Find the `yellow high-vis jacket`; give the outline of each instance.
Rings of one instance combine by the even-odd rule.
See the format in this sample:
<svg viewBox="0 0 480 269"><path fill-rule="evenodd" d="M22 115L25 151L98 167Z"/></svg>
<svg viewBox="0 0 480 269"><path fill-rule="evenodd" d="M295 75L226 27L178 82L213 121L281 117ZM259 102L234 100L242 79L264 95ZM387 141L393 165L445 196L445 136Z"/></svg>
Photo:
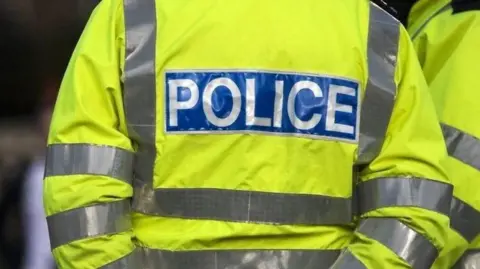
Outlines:
<svg viewBox="0 0 480 269"><path fill-rule="evenodd" d="M64 78L55 108L49 136L45 184L45 203L53 252L59 268L74 269L106 268L111 269L273 269L428 268L446 245L452 189L442 165L448 154L425 80L407 31L390 15L375 5L363 0L262 0L223 1L213 0L102 0L93 13L72 57Z"/></svg>
<svg viewBox="0 0 480 269"><path fill-rule="evenodd" d="M480 79L480 1L444 0L437 1L427 0L421 0L414 5L410 13L408 29L410 33L434 101L448 151L449 157L446 163L447 172L454 186L454 197L451 208L451 228L446 249L441 254L432 268L443 269L451 268L456 262L455 269L480 269L480 119Z"/></svg>

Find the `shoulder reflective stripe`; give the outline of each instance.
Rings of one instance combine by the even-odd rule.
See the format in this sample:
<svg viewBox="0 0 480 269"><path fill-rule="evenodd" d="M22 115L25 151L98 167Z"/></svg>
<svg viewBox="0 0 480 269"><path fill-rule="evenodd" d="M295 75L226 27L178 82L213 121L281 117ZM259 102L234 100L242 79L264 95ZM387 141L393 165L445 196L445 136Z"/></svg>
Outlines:
<svg viewBox="0 0 480 269"><path fill-rule="evenodd" d="M423 208L441 213L447 215L450 213L450 206L453 190L453 185L431 180L419 178L413 178L399 177L397 178L379 178L362 182L357 185L358 190L357 197L359 201L360 215L379 208L402 206L410 206Z"/></svg>
<svg viewBox="0 0 480 269"><path fill-rule="evenodd" d="M451 225L453 229L463 236L466 240L470 242L474 240L476 236L480 235L480 212L475 209L468 204L464 202L459 199L454 197L451 204Z"/></svg>
<svg viewBox="0 0 480 269"><path fill-rule="evenodd" d="M394 80L396 67L399 42L400 24L397 20L385 11L370 1L370 17L368 41L368 60L369 76L364 97L361 108L360 125L360 136L357 163L361 165L369 163L377 156L382 147L392 112L397 88Z"/></svg>
<svg viewBox="0 0 480 269"><path fill-rule="evenodd" d="M130 204L128 199L116 202L92 205L87 207L79 208L49 216L47 218L50 240L52 249L68 243L74 241L91 237L126 231L131 228L130 211Z"/></svg>
<svg viewBox="0 0 480 269"><path fill-rule="evenodd" d="M115 261L114 261L107 265L101 267L100 269L148 269L150 268L143 267L143 256L142 251L139 247L127 255Z"/></svg>
<svg viewBox="0 0 480 269"><path fill-rule="evenodd" d="M158 189L152 190L148 187L135 189L136 195L143 197L149 197L149 199L144 199L133 209L144 214L192 219L204 219L240 222L283 224L305 224L309 225L330 224L348 224L352 222L351 200L347 198L341 198L316 195L289 194L231 190L213 189Z"/></svg>
<svg viewBox="0 0 480 269"><path fill-rule="evenodd" d="M330 268L331 269L366 269L368 268L352 254L349 250L344 250L340 255L336 261Z"/></svg>
<svg viewBox="0 0 480 269"><path fill-rule="evenodd" d="M45 176L83 175L84 174L108 176L131 184L132 179L133 153L123 149L107 146L84 144L50 144L47 149Z"/></svg>
<svg viewBox="0 0 480 269"><path fill-rule="evenodd" d="M453 269L479 269L480 267L480 249L473 249L465 252L461 259L451 268Z"/></svg>
<svg viewBox="0 0 480 269"><path fill-rule="evenodd" d="M399 221L394 219L380 218L372 218L370 219L362 220L357 231L362 234L381 243L388 248L405 261L414 269L419 269L430 268L434 261L438 255L438 251L430 241L407 226Z"/></svg>
<svg viewBox="0 0 480 269"><path fill-rule="evenodd" d="M132 140L137 147L136 158L134 168L135 180L141 181L144 184L152 185L153 181L153 172L156 153L155 141L156 123L156 74L155 70L156 40L157 36L155 0L124 0L124 14L126 38L126 45L124 76L124 105L129 135Z"/></svg>
<svg viewBox="0 0 480 269"><path fill-rule="evenodd" d="M468 134L463 132L460 130L446 124L441 123L441 125L448 152L450 156L459 160L460 161L477 169L480 170L480 139Z"/></svg>

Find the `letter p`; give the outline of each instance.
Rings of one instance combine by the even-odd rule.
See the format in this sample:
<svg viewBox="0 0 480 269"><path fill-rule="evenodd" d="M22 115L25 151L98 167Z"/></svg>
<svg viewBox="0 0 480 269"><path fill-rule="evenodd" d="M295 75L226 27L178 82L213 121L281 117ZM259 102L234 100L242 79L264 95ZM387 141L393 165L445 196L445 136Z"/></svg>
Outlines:
<svg viewBox="0 0 480 269"><path fill-rule="evenodd" d="M169 91L169 126L178 126L178 110L184 110L193 108L197 103L199 99L199 90L197 84L193 80L189 79L176 79L168 81ZM187 100L179 101L179 96L184 97L187 92L187 88L191 96Z"/></svg>

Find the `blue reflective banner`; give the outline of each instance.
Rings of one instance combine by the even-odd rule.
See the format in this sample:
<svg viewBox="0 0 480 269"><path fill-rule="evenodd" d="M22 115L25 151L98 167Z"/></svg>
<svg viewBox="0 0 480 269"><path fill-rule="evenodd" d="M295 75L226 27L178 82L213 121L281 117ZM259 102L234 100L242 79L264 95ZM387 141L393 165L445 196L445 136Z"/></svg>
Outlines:
<svg viewBox="0 0 480 269"><path fill-rule="evenodd" d="M258 132L268 134L299 136L307 136L312 138L337 139L352 141L357 141L357 129L359 117L359 84L355 81L346 79L309 74L274 72L224 70L220 71L200 71L168 71L165 75L166 82L165 97L166 118L165 129L166 133L237 133Z"/></svg>

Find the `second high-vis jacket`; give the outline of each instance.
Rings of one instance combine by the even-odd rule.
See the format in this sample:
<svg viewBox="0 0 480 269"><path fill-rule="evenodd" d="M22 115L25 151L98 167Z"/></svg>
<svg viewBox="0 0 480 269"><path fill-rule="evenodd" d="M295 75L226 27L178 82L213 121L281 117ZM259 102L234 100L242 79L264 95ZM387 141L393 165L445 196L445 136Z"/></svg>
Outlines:
<svg viewBox="0 0 480 269"><path fill-rule="evenodd" d="M441 164L447 155L442 135L420 66L406 30L392 17L375 5L363 0L241 1L191 0L103 0L95 10L79 42L66 72L57 101L49 134L45 186L45 203L53 252L59 267L69 269L116 268L141 269L273 269L428 268L445 246L452 189Z"/></svg>
<svg viewBox="0 0 480 269"><path fill-rule="evenodd" d="M416 3L411 12L409 20L409 28L436 107L448 150L449 157L446 163L446 168L454 186L454 197L451 208L451 226L447 247L432 267L436 269L450 268L455 264L454 269L480 269L480 126L478 118L480 114L480 82L478 78L480 71L480 1L442 0L443 1L423 0Z"/></svg>

